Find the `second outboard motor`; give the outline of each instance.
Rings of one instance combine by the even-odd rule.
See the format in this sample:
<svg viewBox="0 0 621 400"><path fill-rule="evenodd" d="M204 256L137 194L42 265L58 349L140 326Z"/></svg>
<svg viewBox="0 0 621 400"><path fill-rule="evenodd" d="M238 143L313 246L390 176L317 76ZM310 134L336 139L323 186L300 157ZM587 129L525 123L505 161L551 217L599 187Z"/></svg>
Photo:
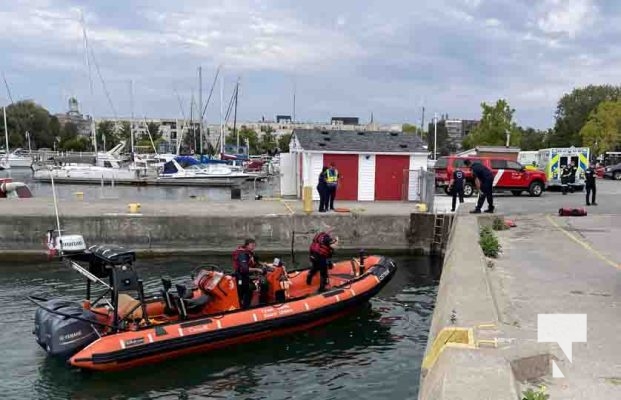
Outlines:
<svg viewBox="0 0 621 400"><path fill-rule="evenodd" d="M48 301L43 304L45 308L40 307L36 310L35 317L35 328L33 332L36 337L36 341L46 352L52 356L63 358L68 358L100 337L96 329L98 328L96 316L93 312L86 310L78 303L60 299L54 299ZM48 311L49 310L56 311L58 314ZM71 317L78 317L79 319Z"/></svg>

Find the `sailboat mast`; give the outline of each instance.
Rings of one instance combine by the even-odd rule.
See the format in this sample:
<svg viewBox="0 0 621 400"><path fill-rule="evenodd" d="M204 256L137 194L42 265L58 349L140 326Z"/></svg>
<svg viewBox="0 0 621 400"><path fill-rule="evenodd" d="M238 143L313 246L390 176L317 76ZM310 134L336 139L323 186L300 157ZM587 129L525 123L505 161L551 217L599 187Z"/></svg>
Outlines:
<svg viewBox="0 0 621 400"><path fill-rule="evenodd" d="M221 155L223 155L225 146L224 145L225 138L224 134L223 117L223 109L224 87L223 78L221 75L220 82L220 135L220 151Z"/></svg>
<svg viewBox="0 0 621 400"><path fill-rule="evenodd" d="M130 96L130 106L131 112L130 133L130 139L131 147L132 159L133 161L134 147L134 107L133 86L133 80L129 80Z"/></svg>
<svg viewBox="0 0 621 400"><path fill-rule="evenodd" d="M82 28L85 51L85 56L88 73L90 92L91 102L90 106L91 110L91 129L94 148L95 156L97 160L97 147L96 128L94 118L93 106L94 100L94 93L90 62L88 43L85 21L83 15L80 13Z"/></svg>
<svg viewBox="0 0 621 400"><path fill-rule="evenodd" d="M5 143L6 149L6 155L7 163L8 165L9 149L9 140L7 124L6 110L6 106L3 106L3 113L4 123L5 137L6 145Z"/></svg>
<svg viewBox="0 0 621 400"><path fill-rule="evenodd" d="M203 152L203 116L202 112L203 106L202 108L203 103L202 96L202 68L200 65L198 70L199 74L199 104L198 111L200 119L199 125L200 145L200 153L202 156Z"/></svg>
<svg viewBox="0 0 621 400"><path fill-rule="evenodd" d="M237 81L235 92L235 98L234 119L233 130L234 136L236 133L236 138L237 152L239 152L240 140L239 132L236 132L236 122L237 112L238 98L239 84L239 80Z"/></svg>

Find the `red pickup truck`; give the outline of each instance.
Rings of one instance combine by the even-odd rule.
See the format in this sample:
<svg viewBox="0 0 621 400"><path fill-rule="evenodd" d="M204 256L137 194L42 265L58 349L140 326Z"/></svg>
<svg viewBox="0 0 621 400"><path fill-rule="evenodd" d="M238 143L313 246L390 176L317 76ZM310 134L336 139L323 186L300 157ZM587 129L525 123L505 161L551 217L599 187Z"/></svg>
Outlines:
<svg viewBox="0 0 621 400"><path fill-rule="evenodd" d="M441 187L448 193L448 186L453 174L456 169L462 170L465 176L464 191L464 196L469 197L473 195L475 186L474 178L470 169L464 166L464 160L469 159L473 162L480 162L484 165L492 170L494 174L494 179L493 186L495 191L502 191L507 190L511 191L513 195L518 196L524 191L528 192L531 196L538 197L543 193L546 181L546 176L543 171L526 169L525 167L515 161L498 158L482 157L468 157L449 156L439 158L434 166L435 172L436 187Z"/></svg>

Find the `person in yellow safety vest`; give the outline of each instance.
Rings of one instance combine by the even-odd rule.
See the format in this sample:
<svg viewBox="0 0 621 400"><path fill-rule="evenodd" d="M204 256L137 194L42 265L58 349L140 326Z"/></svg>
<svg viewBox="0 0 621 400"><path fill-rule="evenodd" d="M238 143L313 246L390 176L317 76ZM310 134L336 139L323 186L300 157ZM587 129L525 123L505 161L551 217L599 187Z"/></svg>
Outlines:
<svg viewBox="0 0 621 400"><path fill-rule="evenodd" d="M338 181L340 177L337 169L336 168L334 163L330 163L330 167L326 172L326 179L328 198L328 204L330 210L334 211L334 200L336 195L336 191L338 186Z"/></svg>

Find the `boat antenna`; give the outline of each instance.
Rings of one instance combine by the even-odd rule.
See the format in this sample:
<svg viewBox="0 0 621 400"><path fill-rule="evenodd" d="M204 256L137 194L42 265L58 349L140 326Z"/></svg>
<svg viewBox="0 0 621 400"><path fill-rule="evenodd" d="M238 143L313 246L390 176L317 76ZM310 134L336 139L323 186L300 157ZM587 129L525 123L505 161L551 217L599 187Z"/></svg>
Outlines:
<svg viewBox="0 0 621 400"><path fill-rule="evenodd" d="M62 258L63 253L63 249L62 238L58 207L54 179L51 166L49 168L50 178L51 182L53 198L54 205L55 211L56 222L58 234L59 248L59 254Z"/></svg>

